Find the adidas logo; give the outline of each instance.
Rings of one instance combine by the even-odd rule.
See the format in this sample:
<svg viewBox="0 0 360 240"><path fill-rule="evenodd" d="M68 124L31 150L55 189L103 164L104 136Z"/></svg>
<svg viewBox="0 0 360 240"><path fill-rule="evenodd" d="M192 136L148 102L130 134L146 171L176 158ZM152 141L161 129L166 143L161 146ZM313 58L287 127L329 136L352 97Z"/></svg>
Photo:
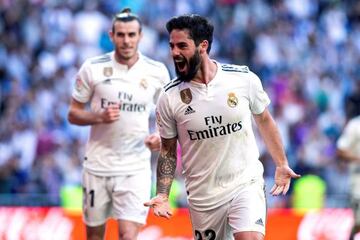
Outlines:
<svg viewBox="0 0 360 240"><path fill-rule="evenodd" d="M254 223L262 226L264 226L264 224L261 218L259 219Z"/></svg>
<svg viewBox="0 0 360 240"><path fill-rule="evenodd" d="M187 115L195 112L196 111L192 109L191 106L188 106L185 111L184 115Z"/></svg>

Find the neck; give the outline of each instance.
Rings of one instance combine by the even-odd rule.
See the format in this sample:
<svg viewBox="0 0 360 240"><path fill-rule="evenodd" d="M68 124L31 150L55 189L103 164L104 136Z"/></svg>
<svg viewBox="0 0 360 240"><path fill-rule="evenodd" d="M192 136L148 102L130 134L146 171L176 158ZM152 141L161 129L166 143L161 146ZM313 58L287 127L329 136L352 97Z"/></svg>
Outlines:
<svg viewBox="0 0 360 240"><path fill-rule="evenodd" d="M217 71L217 67L216 63L211 60L208 56L204 57L203 56L202 62L200 68L197 73L193 81L205 84L207 84L214 79L215 76Z"/></svg>
<svg viewBox="0 0 360 240"><path fill-rule="evenodd" d="M122 57L118 54L115 51L114 57L115 55L115 60L119 63L124 65L128 65L127 66L129 69L136 63L139 58L139 53L136 53L135 55L128 59Z"/></svg>

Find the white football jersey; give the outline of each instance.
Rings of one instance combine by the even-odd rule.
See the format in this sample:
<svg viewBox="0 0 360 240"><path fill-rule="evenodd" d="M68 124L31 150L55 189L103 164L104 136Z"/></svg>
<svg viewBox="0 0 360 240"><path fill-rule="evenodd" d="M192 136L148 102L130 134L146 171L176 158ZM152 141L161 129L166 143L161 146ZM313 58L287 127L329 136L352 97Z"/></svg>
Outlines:
<svg viewBox="0 0 360 240"><path fill-rule="evenodd" d="M170 81L170 76L164 64L150 59L140 54L139 59L130 69L125 65L118 63L114 58L114 51L104 55L86 60L77 74L76 79L76 83L72 95L75 100L84 103L90 102L91 111L95 112L99 112L108 106L115 103L120 104L120 119L112 123L92 125L89 138L86 149L86 153L83 164L84 168L95 175L104 176L109 176L131 174L142 169L146 168L150 169L150 150L144 145L144 139L149 133L149 116L153 105L155 104L163 86Z"/></svg>
<svg viewBox="0 0 360 240"><path fill-rule="evenodd" d="M357 156L360 156L360 115L350 120L346 126L343 133L337 141L337 148L348 151ZM350 171L351 175L350 176L352 197L360 198L360 191L359 193L360 185L360 163L356 162L352 162L350 165Z"/></svg>
<svg viewBox="0 0 360 240"><path fill-rule="evenodd" d="M167 139L177 137L181 147L183 172L190 206L195 209L204 210L212 209L233 198L240 186L262 177L263 167L259 159L259 153L252 127L252 114L259 114L263 112L270 102L268 96L264 91L260 79L245 66L232 65L216 63L218 68L216 75L207 85L195 82L182 82L178 80L174 80L165 86L157 104L156 114L158 127L162 137Z"/></svg>

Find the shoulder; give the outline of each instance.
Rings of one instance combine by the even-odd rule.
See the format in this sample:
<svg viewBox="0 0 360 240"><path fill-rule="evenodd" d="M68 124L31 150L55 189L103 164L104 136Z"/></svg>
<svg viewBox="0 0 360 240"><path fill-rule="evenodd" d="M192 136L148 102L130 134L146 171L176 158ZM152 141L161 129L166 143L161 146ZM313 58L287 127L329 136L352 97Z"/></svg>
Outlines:
<svg viewBox="0 0 360 240"><path fill-rule="evenodd" d="M152 59L146 56L142 55L140 55L141 57L141 64L142 72L143 74L147 74L156 78L157 79L158 79L163 83L160 85L164 85L164 84L169 82L170 78L170 75L168 70L164 63Z"/></svg>
<svg viewBox="0 0 360 240"><path fill-rule="evenodd" d="M91 69L101 67L110 63L111 63L111 56L108 54L104 54L102 55L93 57L86 59L82 65L81 69Z"/></svg>
<svg viewBox="0 0 360 240"><path fill-rule="evenodd" d="M231 78L238 79L246 80L245 82L251 83L252 82L256 82L260 81L261 82L257 74L256 74L250 70L248 66L244 65L226 64L220 64L220 68L223 74L225 74Z"/></svg>
<svg viewBox="0 0 360 240"><path fill-rule="evenodd" d="M155 68L162 69L166 68L164 63L155 60L143 55L141 55L141 57L144 63L150 67Z"/></svg>
<svg viewBox="0 0 360 240"><path fill-rule="evenodd" d="M243 73L249 73L251 72L248 67L248 66L243 65L227 64L220 63L221 70L225 72Z"/></svg>
<svg viewBox="0 0 360 240"><path fill-rule="evenodd" d="M171 92L175 90L177 88L175 87L179 85L183 82L178 78L175 78L173 79L163 87L164 92L170 93Z"/></svg>
<svg viewBox="0 0 360 240"><path fill-rule="evenodd" d="M106 54L101 55L90 58L87 60L88 64L93 65L104 63L111 62L111 57L110 53L106 53Z"/></svg>
<svg viewBox="0 0 360 240"><path fill-rule="evenodd" d="M360 116L358 116L353 118L349 121L348 125L354 128L354 129L358 129L360 126Z"/></svg>
<svg viewBox="0 0 360 240"><path fill-rule="evenodd" d="M229 76L229 77L245 79L251 80L255 78L258 78L256 74L251 71L248 66L244 65L226 64L220 63L220 69L224 75L225 74Z"/></svg>

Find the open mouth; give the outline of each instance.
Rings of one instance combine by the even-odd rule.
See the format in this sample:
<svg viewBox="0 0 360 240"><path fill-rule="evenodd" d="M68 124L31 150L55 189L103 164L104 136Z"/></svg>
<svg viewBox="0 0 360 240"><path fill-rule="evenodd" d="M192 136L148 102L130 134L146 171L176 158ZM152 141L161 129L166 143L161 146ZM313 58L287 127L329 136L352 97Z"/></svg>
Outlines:
<svg viewBox="0 0 360 240"><path fill-rule="evenodd" d="M186 67L187 63L185 59L183 58L177 58L179 59L174 59L174 61L179 72L182 72L186 70Z"/></svg>

